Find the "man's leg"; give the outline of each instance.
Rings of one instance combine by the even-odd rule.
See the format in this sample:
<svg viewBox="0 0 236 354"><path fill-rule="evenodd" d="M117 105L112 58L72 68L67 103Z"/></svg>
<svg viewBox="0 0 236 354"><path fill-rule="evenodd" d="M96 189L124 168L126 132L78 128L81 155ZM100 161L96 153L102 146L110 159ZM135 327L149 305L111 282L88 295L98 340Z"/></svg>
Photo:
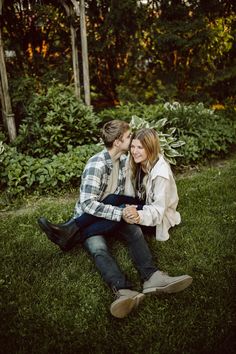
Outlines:
<svg viewBox="0 0 236 354"><path fill-rule="evenodd" d="M44 217L39 218L38 221L40 227L47 235L49 239L60 247L63 251L67 251L74 247L78 243L82 243L84 239L90 236L95 235L111 232L115 229L118 224L117 222L98 217L85 213L80 216L81 217L72 218L65 223L59 224L54 224L50 222ZM128 204L137 204L141 202L136 198L130 197L128 196L111 194L105 198L102 202L105 204L110 204L114 206L118 206Z"/></svg>
<svg viewBox="0 0 236 354"><path fill-rule="evenodd" d="M137 307L140 302L144 297L144 295L138 292L130 290L132 284L127 280L125 276L121 271L117 263L109 252L106 241L104 237L99 235L97 235L89 238L84 241L84 247L93 258L96 266L100 273L103 279L112 290L115 294L117 299L112 303L110 310L113 316L120 318L122 318L129 314L132 310Z"/></svg>

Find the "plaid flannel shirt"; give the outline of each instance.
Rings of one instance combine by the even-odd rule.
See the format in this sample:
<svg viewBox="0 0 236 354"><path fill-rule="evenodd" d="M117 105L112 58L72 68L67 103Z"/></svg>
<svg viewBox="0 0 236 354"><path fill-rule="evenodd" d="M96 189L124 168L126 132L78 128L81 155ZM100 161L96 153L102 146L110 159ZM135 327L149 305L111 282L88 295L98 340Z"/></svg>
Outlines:
<svg viewBox="0 0 236 354"><path fill-rule="evenodd" d="M75 208L75 217L77 217L84 213L92 214L98 217L109 219L109 220L120 221L122 216L122 209L111 205L106 205L102 203L103 196L108 184L108 179L113 167L112 161L108 152L105 148L104 150L90 158L87 163L83 172L82 177L80 189L80 198L77 202ZM126 169L126 161L127 157L123 154L120 158L118 181L117 190L116 188L115 194L124 194L125 181Z"/></svg>

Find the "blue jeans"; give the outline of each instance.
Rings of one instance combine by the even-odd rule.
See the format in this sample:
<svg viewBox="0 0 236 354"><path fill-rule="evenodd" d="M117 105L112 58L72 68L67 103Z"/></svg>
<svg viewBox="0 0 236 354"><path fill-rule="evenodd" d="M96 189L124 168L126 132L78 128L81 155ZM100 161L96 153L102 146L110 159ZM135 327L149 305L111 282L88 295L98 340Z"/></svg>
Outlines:
<svg viewBox="0 0 236 354"><path fill-rule="evenodd" d="M128 288L132 288L132 286L120 269L117 263L111 254L108 248L105 236L97 235L87 238L84 242L84 246L85 248L93 258L96 266L100 273L103 279L111 289L116 290ZM141 277L142 281L149 279L152 274L158 269L153 263L152 256L149 248L143 235L141 228L137 225L124 223L118 223L116 229L116 233L108 236L114 236L118 239L125 242L128 247L130 255Z"/></svg>
<svg viewBox="0 0 236 354"><path fill-rule="evenodd" d="M118 222L98 217L85 213L79 217L75 218L76 223L80 230L80 234L79 238L84 240L89 237L95 235L106 235L110 234L117 229L117 225L120 223L124 223L122 220ZM127 204L133 204L138 205L138 210L142 209L142 202L137 198L127 196L123 195L118 195L112 194L103 199L102 203L106 204L110 204L114 206L119 206L122 208ZM76 235L73 243L76 244Z"/></svg>

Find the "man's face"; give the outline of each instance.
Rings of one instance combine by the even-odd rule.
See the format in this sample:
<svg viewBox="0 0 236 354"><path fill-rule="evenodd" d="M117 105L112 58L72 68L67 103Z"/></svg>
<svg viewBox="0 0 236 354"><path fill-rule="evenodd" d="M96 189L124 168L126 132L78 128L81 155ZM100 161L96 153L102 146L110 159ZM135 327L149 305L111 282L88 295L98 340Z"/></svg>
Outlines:
<svg viewBox="0 0 236 354"><path fill-rule="evenodd" d="M123 135L123 137L119 139L119 147L120 151L124 151L125 152L129 150L131 139L131 130L126 131Z"/></svg>

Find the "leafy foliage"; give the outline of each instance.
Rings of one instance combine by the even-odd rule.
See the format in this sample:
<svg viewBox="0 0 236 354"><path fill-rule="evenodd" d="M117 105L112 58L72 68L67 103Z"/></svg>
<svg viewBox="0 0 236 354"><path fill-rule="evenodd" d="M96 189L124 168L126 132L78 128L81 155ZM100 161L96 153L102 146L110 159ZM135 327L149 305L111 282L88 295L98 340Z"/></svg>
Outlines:
<svg viewBox="0 0 236 354"><path fill-rule="evenodd" d="M187 164L196 163L205 158L212 158L222 153L226 154L232 145L236 143L236 131L235 110L231 108L228 110L223 110L219 113L213 109L207 108L202 103L192 104L184 104L177 102L168 102L156 104L146 105L142 103L130 104L120 106L113 109L107 109L99 113L99 116L102 121L106 121L110 118L115 119L123 119L127 121L131 120L132 116L136 116L148 122L149 126L159 125L158 121L165 122L161 129L161 134L168 134L168 130L174 138L185 143L179 146L178 153L183 156L178 158L178 163ZM176 144L173 140L168 142L172 144ZM172 132L173 126L177 129Z"/></svg>
<svg viewBox="0 0 236 354"><path fill-rule="evenodd" d="M223 110L218 113L212 109L206 108L203 104L185 105L176 102L168 103L156 105L132 104L102 111L94 118L100 125L108 120L115 119L122 119L130 122L134 129L138 129L144 126L155 128L159 134L161 146L166 157L171 163L181 165L196 164L206 158L210 159L229 152L231 147L236 143L236 130L235 111L231 109L230 111ZM79 179L87 159L102 147L93 143L94 137L90 131L84 136L84 130L81 135L86 137L88 144L76 147L67 144L70 139L69 132L60 142L60 152L52 155L52 149L49 150L43 137L42 129L40 125L38 131L42 133L42 139L34 145L34 141L27 146L22 146L28 151L32 151L33 147L38 148L37 155L24 154L15 147L11 147L1 142L0 147L0 162L1 190L5 189L12 195L37 191L40 193L57 191L78 185ZM47 131L49 142L54 140L53 130ZM40 114L47 116L47 110L43 105ZM26 125L25 131L26 137L28 129ZM92 117L89 110L88 119ZM75 138L74 142L75 146L77 142ZM93 131L97 132L96 126ZM59 135L57 129L55 134ZM40 97L40 102L44 98ZM50 114L54 116L54 111Z"/></svg>
<svg viewBox="0 0 236 354"><path fill-rule="evenodd" d="M163 0L151 4L142 4L144 16L138 38L138 43L132 48L129 61L120 83L118 92L121 102L140 100L150 104L159 98L170 99L176 99L187 102L199 101L210 102L214 100L224 101L226 97L235 96L235 48L234 44L235 30L235 5L230 4L232 15L224 7L224 2L211 0L212 7L210 11L207 6L203 6L201 2L190 1L186 2L182 1L168 1Z"/></svg>
<svg viewBox="0 0 236 354"><path fill-rule="evenodd" d="M235 18L236 7L234 1L211 0L209 4L202 1L191 0L187 1L143 1L127 0L123 2L106 0L100 1L86 0L86 12L89 19L87 23L87 32L89 52L89 65L93 103L99 106L103 100L108 105L113 105L119 102L123 103L140 101L148 103L153 103L160 99L168 100L173 99L186 102L200 101L214 103L223 102L230 97L235 104L236 81L235 58ZM71 22L79 30L79 21L73 16L67 17L61 2L19 1L4 1L3 12L3 34L4 48L15 54L7 59L7 69L9 76L11 94L14 98L17 81L20 77L37 81L36 90L38 91L42 84L47 86L51 85L52 80L68 85L73 81L71 57L70 26ZM19 123L23 119L25 102L33 92L28 87L22 101L18 100L14 108ZM82 70L80 37L78 34L79 58L79 65Z"/></svg>
<svg viewBox="0 0 236 354"><path fill-rule="evenodd" d="M63 85L56 85L48 88L47 94L36 94L29 106L27 118L24 119L19 129L19 134L15 142L15 144L21 152L33 156L42 157L68 151L68 148L98 141L98 120L91 107L86 106L76 98L72 89Z"/></svg>
<svg viewBox="0 0 236 354"><path fill-rule="evenodd" d="M0 163L1 189L5 189L7 186L7 193L11 196L15 196L24 193L35 192L44 193L45 191L49 192L53 192L75 186L78 186L80 178L86 162L90 157L101 149L101 147L97 145L87 145L71 149L66 153L60 153L51 157L37 158L17 152L16 147L9 147L6 145L1 145Z"/></svg>
<svg viewBox="0 0 236 354"><path fill-rule="evenodd" d="M169 117L169 121L177 127L176 132L178 137L186 143L179 149L182 154L182 163L187 164L199 161L201 159L206 158L211 159L222 153L226 154L232 145L236 143L236 121L231 120L231 118L227 111L223 114L218 114L212 109L206 108L202 103L186 105L180 104L177 102L173 104L166 103L164 106Z"/></svg>
<svg viewBox="0 0 236 354"><path fill-rule="evenodd" d="M27 108L29 105L36 91L39 90L38 85L36 78L26 76L25 78L24 76L16 77L14 76L10 81L10 93L13 111L15 116L16 124L18 126L27 114Z"/></svg>

